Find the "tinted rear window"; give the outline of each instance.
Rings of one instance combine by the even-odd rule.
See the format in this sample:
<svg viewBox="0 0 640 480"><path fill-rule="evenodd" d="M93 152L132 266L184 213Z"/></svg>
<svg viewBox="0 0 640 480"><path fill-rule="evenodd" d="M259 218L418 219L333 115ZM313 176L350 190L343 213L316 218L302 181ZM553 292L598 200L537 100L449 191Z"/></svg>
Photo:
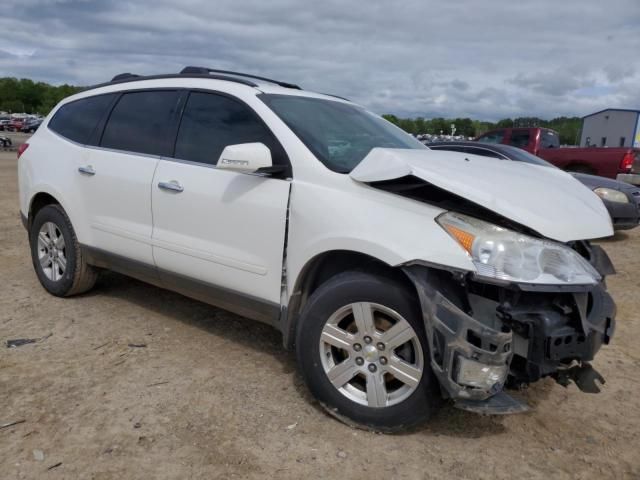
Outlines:
<svg viewBox="0 0 640 480"><path fill-rule="evenodd" d="M550 130L542 129L540 133L540 148L560 148L560 143L558 135L554 132Z"/></svg>
<svg viewBox="0 0 640 480"><path fill-rule="evenodd" d="M102 147L145 154L171 156L173 143L173 129L176 119L176 115L178 95L177 91L142 91L126 93L122 96L114 108L105 127L101 143Z"/></svg>
<svg viewBox="0 0 640 480"><path fill-rule="evenodd" d="M82 99L63 105L54 115L48 125L51 130L71 140L81 144L88 144L92 134L98 123L106 113L116 94L107 94Z"/></svg>

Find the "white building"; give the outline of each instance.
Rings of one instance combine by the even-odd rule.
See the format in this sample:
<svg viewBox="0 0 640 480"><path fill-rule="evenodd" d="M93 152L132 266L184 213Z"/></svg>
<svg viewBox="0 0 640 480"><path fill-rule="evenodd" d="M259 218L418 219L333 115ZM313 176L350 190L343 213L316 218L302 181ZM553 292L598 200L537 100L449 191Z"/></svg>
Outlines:
<svg viewBox="0 0 640 480"><path fill-rule="evenodd" d="M583 117L580 145L582 147L590 146L607 147L636 147L640 148L640 110L622 109L606 109Z"/></svg>

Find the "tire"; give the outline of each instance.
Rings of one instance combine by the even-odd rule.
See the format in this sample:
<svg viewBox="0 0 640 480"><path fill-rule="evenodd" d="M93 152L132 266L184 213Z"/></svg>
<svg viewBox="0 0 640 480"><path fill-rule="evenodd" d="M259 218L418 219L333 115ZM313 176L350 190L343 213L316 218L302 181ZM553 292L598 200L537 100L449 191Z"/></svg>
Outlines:
<svg viewBox="0 0 640 480"><path fill-rule="evenodd" d="M330 279L315 291L305 306L297 326L296 341L296 352L299 367L309 389L327 411L345 423L376 431L394 432L414 427L428 420L442 402L438 383L430 366L430 355L416 296L392 279L360 272L345 272ZM412 338L397 345L385 333L392 324L402 328L406 335L395 338ZM389 373L398 365L406 372L409 364L413 365L412 376L406 376L402 382ZM366 318L374 318L374 330L358 327L367 324ZM373 388L383 383L385 389ZM354 312L358 312L359 323Z"/></svg>
<svg viewBox="0 0 640 480"><path fill-rule="evenodd" d="M55 296L64 297L84 293L93 287L97 278L97 272L94 267L88 265L83 257L75 232L67 215L61 206L55 204L45 206L36 214L29 231L29 237L32 260L35 271L40 282L47 291Z"/></svg>

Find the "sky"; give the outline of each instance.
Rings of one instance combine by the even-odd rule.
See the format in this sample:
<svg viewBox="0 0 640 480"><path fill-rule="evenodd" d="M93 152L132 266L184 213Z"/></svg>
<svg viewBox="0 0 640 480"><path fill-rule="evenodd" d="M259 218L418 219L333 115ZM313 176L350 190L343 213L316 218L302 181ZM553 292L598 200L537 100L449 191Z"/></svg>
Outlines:
<svg viewBox="0 0 640 480"><path fill-rule="evenodd" d="M299 84L305 89L348 97L379 114L390 113L406 117L467 117L493 121L506 117L529 116L548 117L584 115L608 107L640 109L640 0L556 0L552 1L464 0L433 1L425 0L322 0L311 2L299 0L3 0L0 15L0 76L24 77L56 84L90 85L103 82L124 71L141 74L178 73L186 64L247 72Z"/></svg>

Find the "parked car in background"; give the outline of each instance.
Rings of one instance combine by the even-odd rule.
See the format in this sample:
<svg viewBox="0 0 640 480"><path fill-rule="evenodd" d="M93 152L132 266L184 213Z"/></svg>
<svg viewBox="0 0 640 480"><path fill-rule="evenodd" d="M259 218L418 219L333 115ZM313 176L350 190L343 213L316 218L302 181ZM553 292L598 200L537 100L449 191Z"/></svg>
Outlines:
<svg viewBox="0 0 640 480"><path fill-rule="evenodd" d="M476 141L483 143L511 145L527 151L564 170L601 176L640 185L640 149L626 147L618 148L604 148L592 147L584 148L560 146L558 133L551 129L534 127L525 128L503 128L490 131L476 138Z"/></svg>
<svg viewBox="0 0 640 480"><path fill-rule="evenodd" d="M54 296L69 297L92 289L100 269L112 269L272 325L282 332L285 347L295 349L300 371L311 392L329 413L348 423L385 431L402 430L427 420L446 397L460 408L485 414L522 412L528 407L505 391L505 385L523 386L549 376L565 386L572 380L583 391L596 392L598 375L589 363L615 332L615 304L606 289L605 277L615 272L604 250L588 240L614 234L603 202L572 178L557 170L453 152L431 150L386 120L347 100L303 90L295 85L245 74L189 66L180 73L147 77L125 74L62 101L18 153L20 213L29 235L31 262L41 285ZM236 382L233 358L212 367Z"/></svg>
<svg viewBox="0 0 640 480"><path fill-rule="evenodd" d="M569 173L600 197L604 203L611 217L614 229L623 230L637 227L640 219L640 187L603 177L579 173ZM440 142L426 144L430 149L453 151L508 160L517 161L555 168L552 164L524 150L507 145L497 144L481 144L477 142Z"/></svg>
<svg viewBox="0 0 640 480"><path fill-rule="evenodd" d="M32 120L29 120L25 122L20 131L24 133L33 133L38 129L42 122L42 120L40 119L36 119Z"/></svg>
<svg viewBox="0 0 640 480"><path fill-rule="evenodd" d="M11 120L9 119L1 119L0 122L0 131L3 131L8 130L8 126L11 122Z"/></svg>
<svg viewBox="0 0 640 480"><path fill-rule="evenodd" d="M25 123L25 120L21 118L15 118L10 120L6 127L6 130L9 131L14 132L20 132Z"/></svg>

